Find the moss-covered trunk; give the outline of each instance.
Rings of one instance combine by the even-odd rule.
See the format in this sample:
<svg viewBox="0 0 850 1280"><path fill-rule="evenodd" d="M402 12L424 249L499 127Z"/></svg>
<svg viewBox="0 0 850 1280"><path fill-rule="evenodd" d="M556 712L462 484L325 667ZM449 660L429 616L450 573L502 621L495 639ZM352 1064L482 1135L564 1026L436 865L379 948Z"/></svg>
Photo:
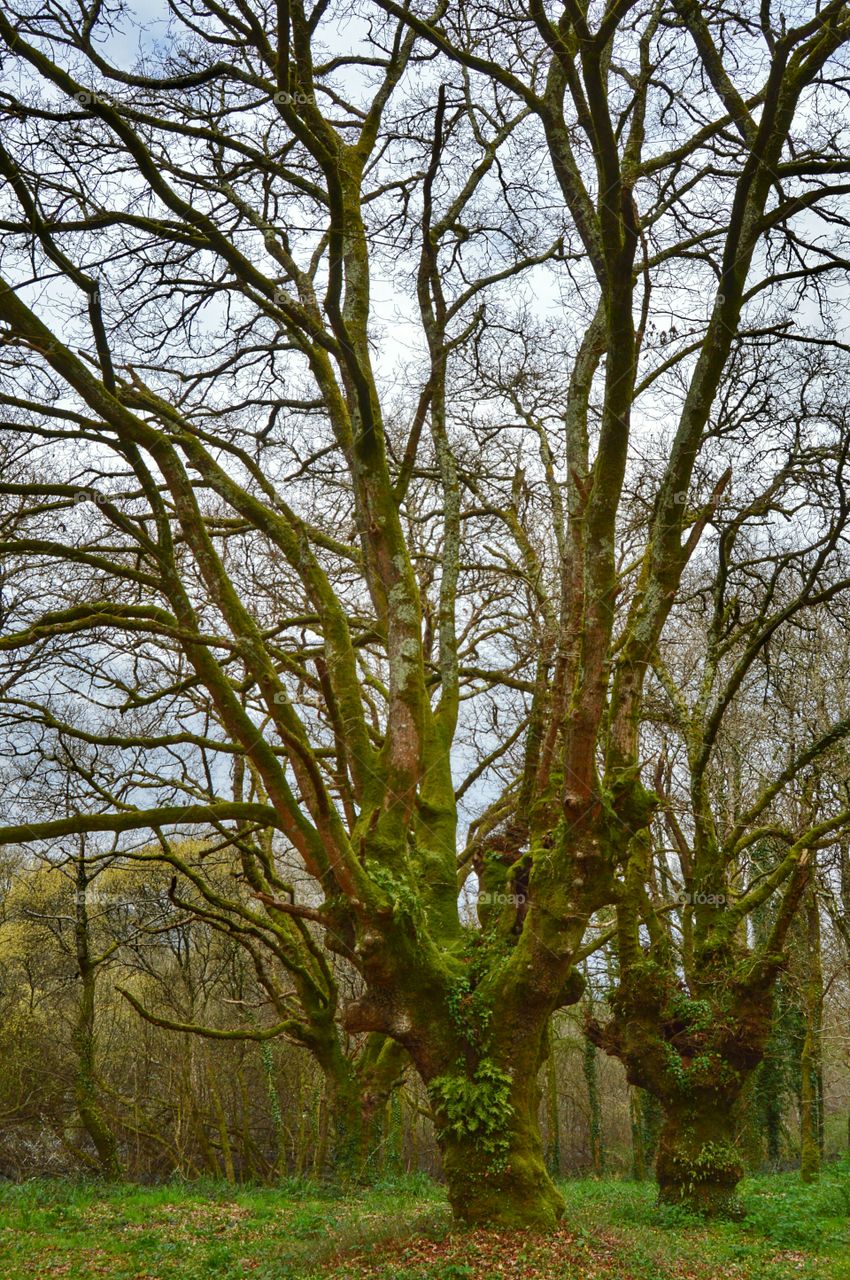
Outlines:
<svg viewBox="0 0 850 1280"><path fill-rule="evenodd" d="M688 1105L677 1102L666 1107L656 1158L656 1170L660 1202L680 1205L709 1216L740 1217L743 1211L735 1191L745 1169L735 1146L736 1109L730 1098L712 1104L703 1099L699 1104Z"/></svg>
<svg viewBox="0 0 850 1280"><path fill-rule="evenodd" d="M387 1103L400 1082L404 1068L405 1056L402 1047L379 1034L370 1034L356 1059L346 1056L336 1038L335 1027L318 1057L324 1073L324 1106L326 1138L320 1172L342 1182L363 1182L378 1172L378 1154L385 1140L385 1122Z"/></svg>
<svg viewBox="0 0 850 1280"><path fill-rule="evenodd" d="M430 1090L434 1104L438 1138L450 1204L457 1219L469 1225L485 1224L507 1228L552 1229L563 1215L564 1202L547 1171L539 1126L540 1090L536 1072L515 1071L512 1076L485 1059L470 1078L466 1076L448 1076L433 1082Z"/></svg>
<svg viewBox="0 0 850 1280"><path fill-rule="evenodd" d="M635 1087L629 1086L629 1109L631 1136L632 1164L632 1178L636 1181L645 1181L647 1174L646 1149L644 1137L643 1111L642 1106L641 1091Z"/></svg>
<svg viewBox="0 0 850 1280"><path fill-rule="evenodd" d="M595 1176L603 1176L605 1161L602 1122L602 1114L599 1090L598 1069L598 1049L589 1037L585 1037L582 1056L583 1072L587 1089L591 1164L592 1171Z"/></svg>
<svg viewBox="0 0 850 1280"><path fill-rule="evenodd" d="M801 1179L808 1183L816 1181L819 1176L822 1150L822 1052L823 990L819 910L816 894L810 887L805 908L805 926L806 948L803 1000L805 1017L805 1031L800 1060L800 1077Z"/></svg>
<svg viewBox="0 0 850 1280"><path fill-rule="evenodd" d="M762 1058L771 1025L773 972L750 972L750 983L731 980L736 971L731 958L711 972L704 963L704 982L696 998L682 990L674 969L650 959L632 964L627 978L611 997L612 1014L605 1025L590 1019L586 1031L593 1041L625 1064L629 1083L645 1090L660 1108L663 1117L656 1152L656 1172L660 1202L679 1204L710 1216L741 1216L735 1191L745 1169L737 1144L738 1120L749 1083ZM716 975L730 975L725 987Z"/></svg>

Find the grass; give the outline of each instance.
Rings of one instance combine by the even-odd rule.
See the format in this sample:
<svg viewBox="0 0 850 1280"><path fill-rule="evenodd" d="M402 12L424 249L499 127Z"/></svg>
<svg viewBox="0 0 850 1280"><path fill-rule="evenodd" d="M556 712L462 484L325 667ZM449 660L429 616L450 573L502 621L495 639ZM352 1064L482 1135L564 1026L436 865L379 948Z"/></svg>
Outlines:
<svg viewBox="0 0 850 1280"><path fill-rule="evenodd" d="M294 1182L274 1188L234 1188L215 1183L173 1183L157 1187L38 1181L0 1189L0 1275L6 1280L97 1280L289 1280L467 1280L532 1277L548 1280L850 1280L850 1167L829 1168L816 1186L802 1187L796 1174L749 1179L742 1188L748 1216L743 1224L708 1225L681 1212L656 1210L652 1185L610 1181L566 1182L567 1215L556 1236L452 1230L442 1189L423 1178L400 1178L351 1195Z"/></svg>
<svg viewBox="0 0 850 1280"><path fill-rule="evenodd" d="M313 1274L316 1260L339 1249L362 1249L395 1234L403 1222L410 1233L416 1231L423 1216L429 1228L449 1222L442 1190L425 1178L412 1178L369 1189L349 1197L306 1183L288 1183L275 1188L236 1188L218 1183L172 1183L156 1187L39 1181L0 1188L0 1275L5 1280L48 1280L52 1277L87 1280L105 1276L112 1280L231 1280L281 1280Z"/></svg>

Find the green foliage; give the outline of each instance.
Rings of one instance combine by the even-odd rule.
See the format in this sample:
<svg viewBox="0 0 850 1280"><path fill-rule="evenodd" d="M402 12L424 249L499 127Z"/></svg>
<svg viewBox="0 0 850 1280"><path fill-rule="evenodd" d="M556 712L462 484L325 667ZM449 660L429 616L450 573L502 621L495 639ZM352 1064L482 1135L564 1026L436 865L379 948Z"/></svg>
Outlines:
<svg viewBox="0 0 850 1280"><path fill-rule="evenodd" d="M663 1051L667 1073L681 1091L687 1091L689 1084L686 1067L680 1054L669 1041L663 1044Z"/></svg>
<svg viewBox="0 0 850 1280"><path fill-rule="evenodd" d="M474 987L472 975L464 974L450 985L447 998L449 1016L453 1024L462 1037L471 1047L482 1048L491 1017L491 1010Z"/></svg>
<svg viewBox="0 0 850 1280"><path fill-rule="evenodd" d="M490 1168L503 1168L509 1145L507 1122L514 1111L510 1102L511 1076L485 1057L479 1063L472 1077L462 1071L439 1077L431 1082L430 1091L436 1112L440 1115L448 1133L459 1139L469 1138L476 1147L490 1157Z"/></svg>
<svg viewBox="0 0 850 1280"><path fill-rule="evenodd" d="M698 1152L688 1160L687 1167L692 1183L714 1181L725 1174L734 1172L739 1166L738 1153L730 1143L722 1141L709 1141L702 1144Z"/></svg>
<svg viewBox="0 0 850 1280"><path fill-rule="evenodd" d="M479 1276L518 1275L554 1280L578 1274L660 1280L679 1274L702 1280L726 1276L746 1280L850 1280L846 1242L850 1192L850 1166L828 1166L818 1187L803 1188L796 1173L748 1179L742 1188L748 1216L742 1224L709 1224L678 1206L656 1207L654 1186L607 1179L565 1183L568 1231L544 1238L523 1233L451 1233L443 1189L424 1178L394 1178L355 1196L293 1180L278 1188L235 1188L211 1181L107 1188L94 1182L36 1182L0 1188L0 1271L6 1280L63 1274L69 1280L129 1280L147 1274L166 1280L231 1280L248 1275L261 1280L459 1280Z"/></svg>
<svg viewBox="0 0 850 1280"><path fill-rule="evenodd" d="M818 1185L803 1185L796 1173L771 1178L763 1177L752 1181L753 1194L747 1197L747 1225L751 1229L783 1246L816 1249L832 1244L846 1248L848 1236L848 1217L850 1213L850 1163L842 1163L824 1168Z"/></svg>
<svg viewBox="0 0 850 1280"><path fill-rule="evenodd" d="M715 1017L711 1003L707 1000L690 998L686 993L677 992L670 1001L670 1008L674 1017L684 1022L688 1030L694 1033L701 1033L709 1031L712 1027Z"/></svg>
<svg viewBox="0 0 850 1280"><path fill-rule="evenodd" d="M370 858L368 869L370 877L386 895L392 904L395 915L400 918L406 918L414 924L421 924L423 916L423 907L420 897L409 882L396 876L388 867Z"/></svg>
<svg viewBox="0 0 850 1280"><path fill-rule="evenodd" d="M394 1178L353 1196L338 1187L324 1187L306 1180L288 1179L275 1188L245 1187L237 1191L228 1184L207 1180L188 1183L176 1180L154 1187L63 1181L34 1181L0 1188L0 1270L4 1280L28 1280L32 1277L66 1276L70 1280L90 1280L95 1274L107 1280L133 1280L141 1276L156 1276L163 1280L244 1280L246 1274L257 1280L301 1280L318 1274L317 1261L338 1250L372 1249L378 1241L403 1238L407 1230L443 1231L450 1220L442 1189L424 1176Z"/></svg>
<svg viewBox="0 0 850 1280"><path fill-rule="evenodd" d="M679 1051L669 1042L664 1042L663 1049L666 1068L669 1076L680 1093L684 1095L692 1094L695 1090L723 1086L734 1083L737 1072L716 1053L706 1050L688 1059L684 1059Z"/></svg>

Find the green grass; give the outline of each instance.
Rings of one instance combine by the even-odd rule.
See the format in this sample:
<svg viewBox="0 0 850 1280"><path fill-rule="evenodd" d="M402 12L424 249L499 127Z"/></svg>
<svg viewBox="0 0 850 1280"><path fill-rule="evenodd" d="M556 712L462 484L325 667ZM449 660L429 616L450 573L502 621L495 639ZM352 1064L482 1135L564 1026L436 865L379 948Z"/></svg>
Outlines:
<svg viewBox="0 0 850 1280"><path fill-rule="evenodd" d="M449 1218L441 1189L425 1178L410 1178L347 1196L306 1183L288 1183L275 1188L235 1188L217 1183L172 1183L157 1187L38 1181L0 1188L0 1275L5 1280L48 1280L53 1276L79 1280L107 1277L111 1280L214 1280L283 1280L310 1275L317 1259L339 1250L360 1249L404 1230L444 1228Z"/></svg>
<svg viewBox="0 0 850 1280"><path fill-rule="evenodd" d="M548 1280L850 1280L850 1167L828 1169L817 1186L802 1187L796 1174L750 1179L742 1187L748 1218L741 1224L709 1225L679 1212L655 1208L653 1186L607 1180L566 1182L567 1216L556 1236L452 1230L442 1189L423 1178L398 1179L352 1195L297 1182L273 1188L234 1188L215 1183L174 1183L152 1188L38 1181L0 1189L0 1275L6 1280L97 1280L286 1280L294 1276L306 1280L491 1280L527 1277Z"/></svg>

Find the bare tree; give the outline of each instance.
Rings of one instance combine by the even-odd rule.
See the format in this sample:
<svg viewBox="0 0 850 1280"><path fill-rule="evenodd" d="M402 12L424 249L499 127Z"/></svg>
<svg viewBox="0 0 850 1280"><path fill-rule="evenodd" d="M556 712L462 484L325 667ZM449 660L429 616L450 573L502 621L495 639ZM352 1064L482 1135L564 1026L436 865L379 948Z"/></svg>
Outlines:
<svg viewBox="0 0 850 1280"><path fill-rule="evenodd" d="M597 15L569 1L552 19L540 5L500 14L471 3L418 13L387 1L363 8L354 51L333 52L336 12L327 5L176 6L166 49L129 68L110 62L99 39L107 17L66 8L0 15L11 78L0 161L9 192L0 307L10 391L2 393L9 436L25 441L30 475L3 485L17 524L6 556L28 586L11 606L4 652L39 659L28 701L37 725L53 716L42 684L52 662L88 694L108 686L107 727L54 723L98 757L79 771L81 804L72 813L19 769L12 776L27 812L0 830L6 842L90 831L275 830L318 885L329 937L343 935L366 992L345 1011L349 1028L391 1037L406 1049L428 1087L454 1210L466 1220L551 1226L563 1205L544 1167L538 1127L538 1075L552 1011L579 997L588 921L623 893L659 803L640 752L647 680L693 555L730 481L706 450L716 438L711 416L730 358L746 335L835 343L816 314L806 333L776 315L787 289L827 306L830 277L844 267L837 199L847 167L838 133L812 122L811 102L837 100L849 16L837 0L788 23L679 6L616 4ZM522 288L544 278L575 298L541 353L563 364L557 431L527 393ZM482 929L470 929L458 909L458 793L466 782L484 797L460 863L483 876ZM392 387L378 285L392 279L407 304L397 324L418 345L405 398ZM457 787L451 754L485 707L495 739ZM647 470L642 519L630 491L646 441L632 426L640 414L659 416L661 461ZM237 756L251 764L254 799L221 783ZM303 908L267 886L276 910L297 919ZM98 763L106 746L118 750L125 769Z"/></svg>

